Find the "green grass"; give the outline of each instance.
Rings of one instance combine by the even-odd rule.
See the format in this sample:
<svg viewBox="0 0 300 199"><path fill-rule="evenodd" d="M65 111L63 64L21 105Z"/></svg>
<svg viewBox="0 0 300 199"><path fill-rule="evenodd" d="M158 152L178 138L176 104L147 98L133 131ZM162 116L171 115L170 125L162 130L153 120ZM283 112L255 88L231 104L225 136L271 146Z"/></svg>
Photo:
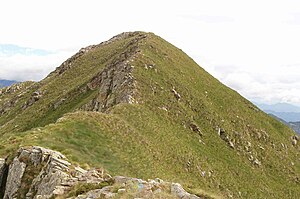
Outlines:
<svg viewBox="0 0 300 199"><path fill-rule="evenodd" d="M68 197L70 197L74 196L75 197L82 194L86 193L92 190L98 189L102 189L103 187L112 185L112 182L102 181L104 182L98 183L100 184L92 183L79 183L73 186L69 192L68 195Z"/></svg>
<svg viewBox="0 0 300 199"><path fill-rule="evenodd" d="M125 46L137 36L129 37L92 51L74 63L74 67L60 76L53 74L39 84L39 89L47 91L44 97L31 107L22 111L18 106L10 112L7 120L1 116L0 141L0 156L10 153L23 145L38 145L57 150L65 154L71 161L104 168L113 175L122 175L147 179L158 177L165 180L182 183L190 192L214 197L253 198L298 198L300 173L299 146L292 146L290 138L293 134L290 129L262 112L236 92L225 86L211 76L180 50L153 34L148 34L139 47L141 52L130 64L135 66L133 73L137 88L136 98L139 104L120 104L112 108L106 113L75 111L95 96L96 91L90 91L82 94L77 91L100 71L118 54L126 50ZM234 149L230 148L226 142L218 136L218 128L224 129L229 138L234 144ZM52 104L65 97L67 101L57 109L52 108ZM191 122L200 128L203 137L189 128ZM174 87L181 96L179 102L170 90ZM260 161L262 166L256 166L249 160L250 156ZM146 69L144 64L155 67ZM58 123L53 123L62 116ZM22 104L26 97L19 102ZM283 149L282 144L288 147Z"/></svg>

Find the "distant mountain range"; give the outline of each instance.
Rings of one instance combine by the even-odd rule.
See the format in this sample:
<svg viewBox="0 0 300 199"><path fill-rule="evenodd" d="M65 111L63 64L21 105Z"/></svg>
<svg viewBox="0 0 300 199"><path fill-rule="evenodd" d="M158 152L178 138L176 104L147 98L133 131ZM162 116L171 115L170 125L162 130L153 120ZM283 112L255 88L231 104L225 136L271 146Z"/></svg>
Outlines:
<svg viewBox="0 0 300 199"><path fill-rule="evenodd" d="M6 80L0 79L0 88L12 85L13 84L18 82L14 80Z"/></svg>
<svg viewBox="0 0 300 199"><path fill-rule="evenodd" d="M264 110L266 113L275 115L280 118L288 122L296 122L300 121L300 113L298 112L278 112L270 110Z"/></svg>
<svg viewBox="0 0 300 199"><path fill-rule="evenodd" d="M285 124L291 128L297 133L300 134L300 121L298 122L287 122L284 120L278 117L273 114L269 113L270 116Z"/></svg>
<svg viewBox="0 0 300 199"><path fill-rule="evenodd" d="M269 105L267 104L258 104L256 103L257 106L263 110L267 110L275 112L295 112L293 113L297 112L300 113L300 107L287 103L278 103Z"/></svg>
<svg viewBox="0 0 300 199"><path fill-rule="evenodd" d="M258 104L256 103L257 106L265 112L269 114L269 115L287 125L291 128L296 132L300 134L300 107L291 104L285 103L279 103L271 105L263 104Z"/></svg>
<svg viewBox="0 0 300 199"><path fill-rule="evenodd" d="M291 127L293 129L298 133L300 134L300 122L289 122L289 124Z"/></svg>
<svg viewBox="0 0 300 199"><path fill-rule="evenodd" d="M266 113L274 115L286 121L287 122L296 122L300 121L300 107L291 104L285 103L279 103L271 105L263 104L258 104L256 103L257 106Z"/></svg>

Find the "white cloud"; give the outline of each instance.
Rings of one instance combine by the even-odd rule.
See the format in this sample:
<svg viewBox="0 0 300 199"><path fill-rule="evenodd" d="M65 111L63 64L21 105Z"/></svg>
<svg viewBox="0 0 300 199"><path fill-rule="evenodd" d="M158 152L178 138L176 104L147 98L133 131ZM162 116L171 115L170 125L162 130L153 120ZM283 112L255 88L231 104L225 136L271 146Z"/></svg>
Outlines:
<svg viewBox="0 0 300 199"><path fill-rule="evenodd" d="M71 56L70 52L63 51L59 52L42 56L36 55L30 55L16 54L12 56L0 56L0 79L7 79L20 81L33 80L35 81L40 80L46 76L49 72L53 70L61 64L66 59Z"/></svg>

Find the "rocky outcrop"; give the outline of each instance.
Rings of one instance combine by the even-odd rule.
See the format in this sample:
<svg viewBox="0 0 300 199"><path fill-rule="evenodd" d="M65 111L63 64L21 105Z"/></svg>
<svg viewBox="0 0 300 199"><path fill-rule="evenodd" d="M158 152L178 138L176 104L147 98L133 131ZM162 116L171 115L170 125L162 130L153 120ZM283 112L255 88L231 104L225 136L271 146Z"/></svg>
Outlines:
<svg viewBox="0 0 300 199"><path fill-rule="evenodd" d="M83 48L76 54L66 61L45 79L61 74L73 67L75 61L86 53L95 49L124 38L132 37L130 41L124 47L124 51L112 58L105 67L85 84L75 89L61 98L57 99L52 105L53 109L56 109L63 105L68 103L74 99L74 96L81 96L91 91L97 91L96 96L91 99L76 110L91 111L98 111L103 112L115 105L122 103L137 103L137 99L135 98L136 88L136 84L133 75L133 71L134 67L132 63L135 58L141 54L141 50L139 48L140 42L147 37L147 34L140 32L136 32L132 33L128 32L116 36L109 40L96 45L90 46ZM40 98L31 98L27 106L29 106Z"/></svg>
<svg viewBox="0 0 300 199"><path fill-rule="evenodd" d="M6 160L1 158L0 159L0 197L1 199L4 195L5 188L7 176L8 169L8 165L6 164Z"/></svg>
<svg viewBox="0 0 300 199"><path fill-rule="evenodd" d="M16 198L49 198L67 193L76 183L100 183L111 176L105 175L103 171L95 170L86 170L71 165L61 153L40 147L36 147L22 148L18 151L17 155L13 160L9 167L8 174L6 181L4 196L5 199ZM2 174L0 178L4 177Z"/></svg>
<svg viewBox="0 0 300 199"><path fill-rule="evenodd" d="M22 109L25 109L29 107L30 106L31 106L36 102L42 98L43 94L39 91L36 91L32 93L31 96L26 102L23 106Z"/></svg>
<svg viewBox="0 0 300 199"><path fill-rule="evenodd" d="M134 59L140 51L138 47L139 43L142 39L146 37L145 33L140 35L131 41L126 48L126 51L122 53L116 58L102 71L98 74L87 84L88 90L93 90L98 89L98 95L88 103L81 108L81 110L90 111L104 111L113 106L120 103L138 103L134 97L136 87L135 84L134 78L132 74L134 67L130 62L130 60ZM111 40L117 39L120 37L115 37L117 38ZM124 33L125 35L130 33ZM113 42L109 40L108 42Z"/></svg>
<svg viewBox="0 0 300 199"><path fill-rule="evenodd" d="M45 199L58 197L63 198L91 199L102 198L109 198L127 196L138 198L172 198L199 199L199 197L185 191L180 184L176 183L165 182L159 179L145 181L141 179L120 176L112 177L106 173L101 169L96 169L86 170L73 165L67 161L66 157L59 152L36 146L19 149L16 156L11 162L7 171L8 166L6 159L0 159L0 181L2 189L0 197L5 199L20 198L33 199L40 198Z"/></svg>
<svg viewBox="0 0 300 199"><path fill-rule="evenodd" d="M122 63L124 62L119 62L112 66L105 69L91 81L88 85L89 89L93 90L98 89L98 93L97 97L92 100L81 108L82 110L89 111L104 111L109 108L117 104L122 103L134 103L135 101L134 96L133 98L134 92L134 80L131 72L133 68L130 64Z"/></svg>
<svg viewBox="0 0 300 199"><path fill-rule="evenodd" d="M96 45L91 45L84 48L82 48L74 55L61 64L60 66L56 68L56 70L49 74L49 75L47 78L54 75L60 75L71 68L74 61L83 56L83 55L96 48L98 48L116 41L133 36L137 34L142 34L138 32L125 32L123 33L122 33L113 37L109 40Z"/></svg>
<svg viewBox="0 0 300 199"><path fill-rule="evenodd" d="M17 104L28 91L35 83L33 82L31 82L27 81L29 82L24 82L15 84L11 86L0 89L0 115L4 115L4 114L9 112L12 108L14 108Z"/></svg>
<svg viewBox="0 0 300 199"><path fill-rule="evenodd" d="M25 89L32 84L34 83L32 82L28 82L30 81L26 82L25 82L14 84L10 86L2 88L0 88L0 94L2 95L16 93L18 91L24 90Z"/></svg>
<svg viewBox="0 0 300 199"><path fill-rule="evenodd" d="M102 189L98 189L92 190L84 194L78 195L75 199L86 199L109 198L122 198L123 195L125 199L126 198L130 198L128 196L132 198L142 198L146 199L159 198L169 198L176 199L174 198L187 199L200 199L200 197L189 193L184 190L180 184L167 182L157 178L154 180L150 179L147 181L141 179L125 177L121 176L117 176L113 178L113 184L109 186L103 187Z"/></svg>
<svg viewBox="0 0 300 199"><path fill-rule="evenodd" d="M22 181L22 177L23 177L25 171L26 165L23 161L22 163L18 158L15 158L10 166L6 184L5 193L4 198L15 198L17 195L19 189L20 189Z"/></svg>

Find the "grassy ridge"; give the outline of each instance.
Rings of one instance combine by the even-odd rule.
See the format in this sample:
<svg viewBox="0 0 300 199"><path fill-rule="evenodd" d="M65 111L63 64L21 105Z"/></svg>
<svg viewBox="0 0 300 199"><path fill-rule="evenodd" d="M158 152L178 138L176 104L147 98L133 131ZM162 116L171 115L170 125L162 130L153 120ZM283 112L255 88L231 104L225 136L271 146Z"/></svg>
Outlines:
<svg viewBox="0 0 300 199"><path fill-rule="evenodd" d="M7 98L11 100L13 96L17 96L21 91L23 95L19 97L17 101L7 114L1 115L0 124L3 125L0 129L0 134L4 134L7 132L21 132L39 126L43 126L54 122L65 113L74 111L89 100L91 95L95 95L96 91L92 92L84 93L79 92L81 88L85 87L88 82L108 65L117 57L122 53L127 50L126 47L135 37L129 37L122 40L118 40L109 44L100 46L102 48L95 48L84 54L72 62L71 68L60 74L56 70L43 80L32 85L25 90L19 91L9 95ZM23 108L25 104L35 91L42 93L41 99L36 102L31 106L25 109ZM57 110L52 107L57 103L64 98L67 101Z"/></svg>
<svg viewBox="0 0 300 199"><path fill-rule="evenodd" d="M120 104L111 108L107 113L87 112L79 112L71 113L95 95L95 91L77 95L76 91L97 73L102 70L109 61L108 57L115 57L119 53L125 51L124 46L135 38L133 36L110 44L105 47L94 50L77 61L73 68L67 71L62 76L53 75L41 82L39 88L48 91L45 98L23 112L5 126L0 129L3 138L0 142L0 154L3 155L21 145L38 145L58 150L65 154L73 161L86 166L102 166L114 175L124 175L148 179L156 177L181 183L193 193L207 193L223 197L244 198L298 198L300 165L299 160L299 146L292 146L291 139L294 134L291 130L259 110L236 92L225 86L211 76L180 50L153 34L148 34L139 46L141 52L134 60L130 60L130 64L134 66L133 75L135 79L137 88L136 99L139 104ZM70 101L56 109L46 108L57 99L64 97L69 96ZM219 128L223 129L228 139L222 139L218 134ZM181 97L177 100L172 89L179 93ZM68 113L55 124L51 124L65 113ZM192 130L192 125L197 126L199 130ZM255 159L262 165L254 164ZM233 148L229 146L229 141L233 144ZM20 127L14 128L17 123ZM94 61L93 57L99 57ZM33 128L28 131L22 131Z"/></svg>

